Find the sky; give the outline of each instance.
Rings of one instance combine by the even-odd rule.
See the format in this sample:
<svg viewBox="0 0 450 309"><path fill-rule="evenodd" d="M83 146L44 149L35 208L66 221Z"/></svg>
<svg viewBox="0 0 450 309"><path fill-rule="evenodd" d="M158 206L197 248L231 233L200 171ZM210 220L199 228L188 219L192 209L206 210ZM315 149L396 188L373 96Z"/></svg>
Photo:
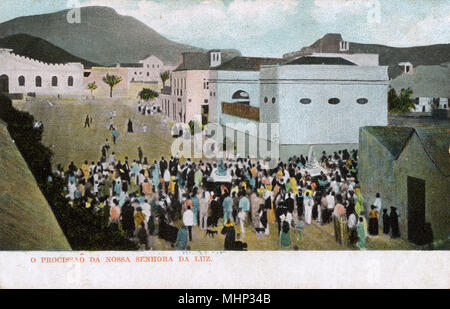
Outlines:
<svg viewBox="0 0 450 309"><path fill-rule="evenodd" d="M218 48L235 48L241 51L243 55L252 56L280 57L285 53L295 51L309 45L327 33L341 33L344 40L352 42L380 44L401 47L446 43L450 43L450 1L446 0L318 0L130 0L0 0L0 23L21 16L49 13L75 7L97 5L113 7L119 14L133 16L169 39L179 42L209 49Z"/></svg>

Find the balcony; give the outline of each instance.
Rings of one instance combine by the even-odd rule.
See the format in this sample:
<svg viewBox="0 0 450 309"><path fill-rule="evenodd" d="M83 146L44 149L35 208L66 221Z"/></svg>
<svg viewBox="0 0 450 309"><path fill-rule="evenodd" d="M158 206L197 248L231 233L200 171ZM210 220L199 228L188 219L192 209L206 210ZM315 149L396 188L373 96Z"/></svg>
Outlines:
<svg viewBox="0 0 450 309"><path fill-rule="evenodd" d="M251 106L245 104L235 103L222 102L222 111L225 115L226 114L240 118L248 119L249 120L259 122L260 120L260 113L259 108Z"/></svg>

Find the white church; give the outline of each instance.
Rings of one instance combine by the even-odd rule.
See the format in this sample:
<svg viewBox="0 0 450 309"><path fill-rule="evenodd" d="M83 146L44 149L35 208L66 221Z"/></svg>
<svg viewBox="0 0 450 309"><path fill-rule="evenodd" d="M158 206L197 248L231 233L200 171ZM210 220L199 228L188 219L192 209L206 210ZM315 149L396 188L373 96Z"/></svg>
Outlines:
<svg viewBox="0 0 450 309"><path fill-rule="evenodd" d="M0 93L13 94L20 94L49 95L53 96L60 95L79 95L83 93L83 78L84 68L81 63L51 64L14 54L12 49L0 48Z"/></svg>

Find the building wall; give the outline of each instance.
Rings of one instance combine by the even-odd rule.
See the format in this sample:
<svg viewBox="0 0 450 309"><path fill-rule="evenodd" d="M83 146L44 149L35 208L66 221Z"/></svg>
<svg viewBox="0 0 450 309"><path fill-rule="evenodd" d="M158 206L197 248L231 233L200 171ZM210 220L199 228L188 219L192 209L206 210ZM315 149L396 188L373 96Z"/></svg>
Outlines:
<svg viewBox="0 0 450 309"><path fill-rule="evenodd" d="M238 71L216 71L211 73L211 89L214 94L215 91L216 97L211 102L211 114L210 121L217 121L222 124L236 120L231 118L226 114L222 114L222 102L226 102L231 103L239 101L231 98L236 91L243 90L249 94L249 105L255 107L260 107L260 94L259 71L252 71L248 72Z"/></svg>
<svg viewBox="0 0 450 309"><path fill-rule="evenodd" d="M358 143L359 127L376 125L383 126L387 125L387 88L388 84L387 67L330 66L324 65L286 65L264 68L261 73L261 103L262 121L275 121L278 115L280 126L280 144L353 144ZM335 105L327 103L330 98L339 98L340 103ZM355 101L360 98L367 98L368 104L359 104ZM302 104L298 101L303 98L311 99L311 104ZM271 103L274 96L276 103ZM268 102L264 103L267 96Z"/></svg>
<svg viewBox="0 0 450 309"><path fill-rule="evenodd" d="M394 174L396 191L395 198L392 205L398 207L399 211L401 232L403 238L407 238L408 232L407 223L408 197L407 178L409 176L425 180L425 196L426 202L425 209L426 223L431 223L434 240L445 240L449 236L450 230L450 209L448 206L448 195L450 191L450 183L449 178L444 176L432 162L426 153L417 135L415 133L409 141L404 150L394 164Z"/></svg>
<svg viewBox="0 0 450 309"><path fill-rule="evenodd" d="M183 110L186 114L186 123L192 120L201 121L202 105L209 105L210 94L209 83L209 70L191 70L187 71L184 71L186 78L185 82L182 86L184 87L183 94L182 98Z"/></svg>
<svg viewBox="0 0 450 309"><path fill-rule="evenodd" d="M107 74L112 75L120 76L123 80L113 88L113 97L124 97L128 96L129 86L128 79L128 68L118 67L92 67L89 77L84 78L84 85L85 93L90 93L87 87L89 83L95 82L98 88L93 92L94 95L100 97L110 97L110 89L109 85L104 82L103 79Z"/></svg>
<svg viewBox="0 0 450 309"><path fill-rule="evenodd" d="M362 128L360 130L358 160L358 178L360 182L361 190L364 199L364 203L366 211L370 210L370 206L375 199L376 193L380 193L385 205L393 205L397 202L396 191L395 189L396 185L394 175L394 158L390 152L371 134ZM402 221L403 217L399 219Z"/></svg>
<svg viewBox="0 0 450 309"><path fill-rule="evenodd" d="M84 69L82 63L54 64L48 64L22 56L16 55L9 51L0 49L0 76L4 75L8 75L9 93L36 93L36 95L79 95L83 94L83 75ZM19 86L19 76L25 77L25 86ZM36 77L41 76L41 87L36 87ZM52 86L52 77L57 76L57 86ZM73 78L73 86L68 85L69 76Z"/></svg>

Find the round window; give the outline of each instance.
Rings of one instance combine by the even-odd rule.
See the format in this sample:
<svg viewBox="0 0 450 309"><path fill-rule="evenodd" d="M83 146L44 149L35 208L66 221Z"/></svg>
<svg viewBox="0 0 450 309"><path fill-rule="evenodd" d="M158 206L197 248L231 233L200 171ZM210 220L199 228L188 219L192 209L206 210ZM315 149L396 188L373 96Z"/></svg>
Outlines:
<svg viewBox="0 0 450 309"><path fill-rule="evenodd" d="M307 98L302 98L300 101L301 104L310 104L311 103L311 99Z"/></svg>
<svg viewBox="0 0 450 309"><path fill-rule="evenodd" d="M368 103L368 99L364 98L360 98L355 101L359 104L364 104Z"/></svg>
<svg viewBox="0 0 450 309"><path fill-rule="evenodd" d="M340 103L340 100L337 98L332 98L328 100L328 103L331 104L335 105Z"/></svg>

